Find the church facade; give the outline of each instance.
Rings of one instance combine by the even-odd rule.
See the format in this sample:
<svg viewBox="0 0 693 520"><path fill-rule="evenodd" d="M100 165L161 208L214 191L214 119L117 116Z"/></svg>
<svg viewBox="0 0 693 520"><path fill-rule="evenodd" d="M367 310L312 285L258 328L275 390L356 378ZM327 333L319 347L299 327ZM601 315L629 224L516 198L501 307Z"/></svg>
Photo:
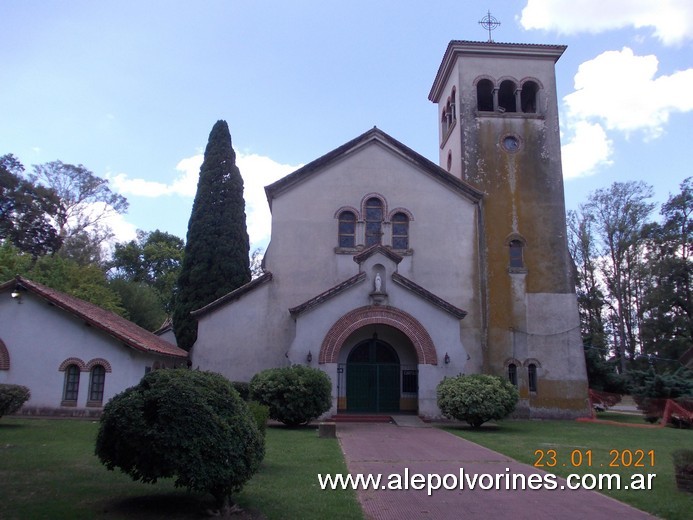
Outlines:
<svg viewBox="0 0 693 520"><path fill-rule="evenodd" d="M333 413L384 413L413 412L430 419L441 416L436 404L436 387L444 377L485 372L506 377L516 385L522 398L516 415L528 417L573 417L588 414L587 383L572 270L567 244L554 66L566 47L451 41L447 49L428 97L439 109L440 162L438 166L379 129L372 129L265 188L272 215L272 237L264 258L265 274L196 312L199 336L191 352L193 366L219 372L233 380L246 381L263 369L294 364L312 365L326 372L333 382Z"/></svg>

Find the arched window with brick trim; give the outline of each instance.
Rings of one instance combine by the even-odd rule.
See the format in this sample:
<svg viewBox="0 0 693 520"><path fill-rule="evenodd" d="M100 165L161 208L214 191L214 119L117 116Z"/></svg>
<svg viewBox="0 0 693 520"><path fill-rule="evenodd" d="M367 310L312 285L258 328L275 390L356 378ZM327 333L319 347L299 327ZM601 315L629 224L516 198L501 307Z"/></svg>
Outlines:
<svg viewBox="0 0 693 520"><path fill-rule="evenodd" d="M528 387L530 392L537 392L537 365L533 363L529 363L527 367L528 373Z"/></svg>
<svg viewBox="0 0 693 520"><path fill-rule="evenodd" d="M9 352L4 342L0 338L0 370L10 370L10 359Z"/></svg>
<svg viewBox="0 0 693 520"><path fill-rule="evenodd" d="M482 79L477 84L477 111L494 111L494 86L490 79Z"/></svg>
<svg viewBox="0 0 693 520"><path fill-rule="evenodd" d="M365 241L366 248L381 243L382 237L382 226L384 214L383 203L378 197L371 197L366 201L365 210L365 222L366 226Z"/></svg>
<svg viewBox="0 0 693 520"><path fill-rule="evenodd" d="M80 367L75 364L71 364L65 368L65 377L62 406L76 406L79 393L80 371Z"/></svg>
<svg viewBox="0 0 693 520"><path fill-rule="evenodd" d="M409 218L404 212L396 212L392 218L392 248L398 250L407 250L409 247Z"/></svg>
<svg viewBox="0 0 693 520"><path fill-rule="evenodd" d="M100 364L95 364L91 369L90 373L89 392L89 398L86 406L102 406L105 384L106 368Z"/></svg>
<svg viewBox="0 0 693 520"><path fill-rule="evenodd" d="M517 387L518 383L517 374L517 365L514 363L510 363L507 368L508 372L508 379L511 383L512 384Z"/></svg>
<svg viewBox="0 0 693 520"><path fill-rule="evenodd" d="M515 82L509 80L505 80L501 82L498 94L498 104L499 108L506 112L512 113L517 112L516 92L517 88Z"/></svg>
<svg viewBox="0 0 693 520"><path fill-rule="evenodd" d="M539 85L534 81L529 80L522 84L521 99L521 109L523 113L537 113L537 97L539 89Z"/></svg>
<svg viewBox="0 0 693 520"><path fill-rule="evenodd" d="M356 226L356 215L351 211L346 210L339 213L338 226L338 246L341 248L355 248Z"/></svg>

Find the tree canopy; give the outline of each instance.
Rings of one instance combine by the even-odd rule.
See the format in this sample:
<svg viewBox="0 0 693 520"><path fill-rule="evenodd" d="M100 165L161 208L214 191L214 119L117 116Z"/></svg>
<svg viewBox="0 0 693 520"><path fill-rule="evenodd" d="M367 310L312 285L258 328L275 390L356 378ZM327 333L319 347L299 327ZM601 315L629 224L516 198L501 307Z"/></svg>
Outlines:
<svg viewBox="0 0 693 520"><path fill-rule="evenodd" d="M685 351L693 345L693 267L691 256L693 246L693 180L689 178L681 183L679 193L672 195L661 207L661 222L650 220L655 206L650 200L653 187L641 182L615 183L608 188L596 190L578 210L569 213L569 244L577 269L577 290L583 337L587 348L593 351L587 357L588 365L592 365L590 384L606 388L614 385L614 378L608 373L615 365L621 373L636 369L656 368L666 372L673 372L681 366L678 360Z"/></svg>
<svg viewBox="0 0 693 520"><path fill-rule="evenodd" d="M56 252L62 246L63 240L51 221L57 217L59 210L59 199L57 195L52 189L37 185L23 177L24 167L13 155L9 154L0 157L0 240L7 240L23 251L30 254L35 258L47 254Z"/></svg>
<svg viewBox="0 0 693 520"><path fill-rule="evenodd" d="M178 290L173 316L173 325L178 344L182 348L189 350L195 342L197 335L197 321L189 314L250 281L251 277L249 262L249 239L246 226L245 203L243 196L243 180L235 161L235 156L227 123L221 119L212 127L200 172L197 189L189 222L183 263L177 286Z"/></svg>

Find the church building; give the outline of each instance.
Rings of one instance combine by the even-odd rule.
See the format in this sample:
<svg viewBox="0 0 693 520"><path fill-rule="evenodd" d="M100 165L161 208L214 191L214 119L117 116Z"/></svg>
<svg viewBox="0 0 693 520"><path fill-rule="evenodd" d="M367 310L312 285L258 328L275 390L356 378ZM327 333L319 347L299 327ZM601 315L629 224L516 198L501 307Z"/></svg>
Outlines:
<svg viewBox="0 0 693 520"><path fill-rule="evenodd" d="M569 418L588 414L587 384L571 258L568 254L555 73L555 64L565 50L565 46L450 41L428 96L438 106L439 164L435 164L376 127L265 188L272 215L272 236L264 258L264 275L193 313L199 322L198 339L191 352L193 366L222 373L231 380L246 381L263 369L299 363L323 370L333 381L333 413L415 413L426 418L441 417L436 402L436 387L444 377L480 373L504 376L517 386L521 399L515 414L522 417Z"/></svg>

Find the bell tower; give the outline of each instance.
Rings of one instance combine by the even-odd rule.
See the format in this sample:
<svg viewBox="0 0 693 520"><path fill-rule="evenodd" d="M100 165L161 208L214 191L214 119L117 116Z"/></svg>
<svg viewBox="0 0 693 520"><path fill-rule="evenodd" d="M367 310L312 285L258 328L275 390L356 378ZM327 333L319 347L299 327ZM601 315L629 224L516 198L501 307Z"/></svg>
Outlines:
<svg viewBox="0 0 693 520"><path fill-rule="evenodd" d="M429 99L438 105L440 167L485 193L480 210L479 242L481 273L479 281L482 305L484 367L486 372L507 377L517 385L521 398L518 414L533 417L575 417L589 413L586 372L573 277L573 266L568 252L555 74L555 64L565 50L566 46L462 41L450 41L429 94Z"/></svg>

